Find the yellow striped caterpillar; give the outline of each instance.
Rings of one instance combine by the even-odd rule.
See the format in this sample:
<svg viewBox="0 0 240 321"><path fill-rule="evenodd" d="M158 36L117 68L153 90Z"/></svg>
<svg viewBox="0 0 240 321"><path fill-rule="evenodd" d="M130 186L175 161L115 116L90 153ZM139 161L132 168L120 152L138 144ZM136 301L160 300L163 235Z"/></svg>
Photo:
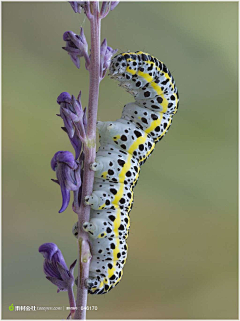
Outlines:
<svg viewBox="0 0 240 321"><path fill-rule="evenodd" d="M84 222L83 227L90 235L92 258L90 266L90 276L88 282L89 294L103 294L108 292L119 283L123 274L123 267L126 261L127 253L127 246L126 242L130 226L129 214L133 204L133 189L139 177L140 167L152 153L157 142L163 138L171 125L173 115L177 112L179 101L178 91L171 73L163 63L149 54L138 51L119 54L113 58L109 69L111 78L119 81L121 86L134 96L136 102L125 105L120 120L97 123L100 139L100 144L95 163L91 164L91 169L95 171L95 178L92 195L85 197L86 205L91 205L91 217L90 222ZM77 237L77 223L73 228L73 233Z"/></svg>

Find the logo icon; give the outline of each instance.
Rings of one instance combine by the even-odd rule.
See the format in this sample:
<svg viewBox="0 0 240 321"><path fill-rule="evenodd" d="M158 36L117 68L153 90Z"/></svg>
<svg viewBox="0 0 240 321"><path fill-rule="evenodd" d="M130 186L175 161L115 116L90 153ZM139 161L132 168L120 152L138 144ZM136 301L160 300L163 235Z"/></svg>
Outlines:
<svg viewBox="0 0 240 321"><path fill-rule="evenodd" d="M14 307L12 303L9 307L9 311L14 311Z"/></svg>

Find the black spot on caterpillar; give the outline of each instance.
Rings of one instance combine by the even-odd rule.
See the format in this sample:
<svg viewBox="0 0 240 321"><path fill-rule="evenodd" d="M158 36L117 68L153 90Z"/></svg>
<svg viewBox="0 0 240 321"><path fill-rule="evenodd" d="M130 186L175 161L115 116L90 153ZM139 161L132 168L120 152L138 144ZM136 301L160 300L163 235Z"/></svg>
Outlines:
<svg viewBox="0 0 240 321"><path fill-rule="evenodd" d="M91 164L91 169L95 171L95 181L92 195L85 198L85 203L91 206L90 222L84 222L83 227L90 235L92 257L88 282L88 290L90 294L103 294L108 292L119 283L123 274L123 269L127 256L127 246L126 242L130 226L129 214L133 204L133 189L139 177L140 167L150 155L154 149L156 143L164 137L171 125L173 116L177 111L179 102L178 91L173 78L167 67L162 62L146 53L139 51L119 54L113 58L109 69L111 78L119 81L121 86L134 96L136 102L125 105L120 119L110 122L97 122L100 138L100 144L95 163ZM73 234L77 237L77 223L73 228Z"/></svg>

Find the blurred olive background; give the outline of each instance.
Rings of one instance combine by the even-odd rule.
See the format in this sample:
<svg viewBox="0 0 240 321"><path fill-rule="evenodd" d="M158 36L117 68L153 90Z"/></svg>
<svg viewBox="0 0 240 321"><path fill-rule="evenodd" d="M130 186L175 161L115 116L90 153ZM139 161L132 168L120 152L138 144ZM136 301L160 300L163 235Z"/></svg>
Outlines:
<svg viewBox="0 0 240 321"><path fill-rule="evenodd" d="M106 37L109 45L122 51L146 51L158 58L167 65L174 77L180 94L180 107L169 132L159 144L151 157L142 168L140 180L135 190L135 201L131 216L131 232L128 240L129 254L122 281L115 290L104 296L89 296L89 306L98 306L98 311L87 312L88 319L232 319L238 318L237 303L237 193L238 57L238 2L126 2L120 4L102 23L102 39ZM42 268L43 260L37 249L44 242L55 242L62 251L68 266L77 258L77 243L70 231L77 218L69 207L62 215L58 213L61 203L60 189L49 180L55 176L50 167L51 157L59 150L73 150L65 133L61 130L62 122L55 114L60 111L55 99L63 91L68 91L76 96L81 88L83 106L88 104L88 75L83 62L79 71L74 66L66 52L60 48L65 45L61 36L67 29L77 33L82 25L88 40L90 35L89 23L83 14L75 14L67 2L3 2L3 8L3 267L3 319L65 319L68 311L52 312L8 312L8 305L68 306L67 294L63 292L56 294L57 288L45 279ZM123 105L134 100L131 96L106 76L100 87L98 120L114 120L120 117Z"/></svg>

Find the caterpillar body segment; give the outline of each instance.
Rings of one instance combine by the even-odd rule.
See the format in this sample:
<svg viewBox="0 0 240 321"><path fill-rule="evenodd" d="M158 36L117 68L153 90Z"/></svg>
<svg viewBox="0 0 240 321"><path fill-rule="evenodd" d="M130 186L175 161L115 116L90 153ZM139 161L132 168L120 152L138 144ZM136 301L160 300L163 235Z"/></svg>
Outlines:
<svg viewBox="0 0 240 321"><path fill-rule="evenodd" d="M104 210L98 211L91 211L91 217L90 222L85 222L83 225L84 230L90 233L91 237L96 239L99 238L116 238L123 239L121 238L127 239L129 231L130 225L130 219L128 215L129 213L123 210L118 209L116 210Z"/></svg>
<svg viewBox="0 0 240 321"><path fill-rule="evenodd" d="M127 255L127 247L126 240L122 237L103 237L102 239L90 237L90 245L92 256L90 264L89 274L89 278L87 282L90 294L103 294L108 292L114 287L118 284L122 277L123 273L123 267L126 261ZM76 223L73 229L77 230L78 224Z"/></svg>
<svg viewBox="0 0 240 321"><path fill-rule="evenodd" d="M117 183L111 183L105 180L96 177L93 187L93 192L91 196L86 196L85 201L86 205L91 205L92 209L96 210L109 209L114 209L121 208L119 209L129 210L133 201L133 192L131 184Z"/></svg>
<svg viewBox="0 0 240 321"><path fill-rule="evenodd" d="M140 168L139 162L128 154L120 153L118 149L115 154L113 151L109 156L108 151L101 153L99 150L95 163L91 167L95 172L95 177L105 179L109 181L114 183L135 184L139 176Z"/></svg>
<svg viewBox="0 0 240 321"><path fill-rule="evenodd" d="M159 112L152 111L145 107L141 107L134 103L130 103L125 105L122 113L122 118L127 120L133 122L146 133L150 135L154 140L155 143L162 139L167 132L172 122L172 115L166 114Z"/></svg>
<svg viewBox="0 0 240 321"><path fill-rule="evenodd" d="M98 122L97 126L99 131L101 145L110 144L132 155L140 164L148 158L154 149L155 144L151 136L146 133L138 127L137 127L135 123L128 121L124 119L118 119L117 121L109 122Z"/></svg>
<svg viewBox="0 0 240 321"><path fill-rule="evenodd" d="M89 279L87 281L88 290L90 294L106 294L119 283L123 275L123 268L126 261L128 248L126 242L129 234L130 224L130 219L129 215L133 205L133 190L139 178L140 168L153 151L156 143L163 138L171 126L173 116L177 112L179 103L178 91L173 78L166 65L154 57L141 51L118 54L113 58L109 69L110 77L118 81L121 86L135 98L135 102L126 104L123 109L121 118L115 121L101 122L96 123L99 131L100 145L95 162L89 166L95 173L93 193L85 198L85 203L91 206L90 221L83 223L83 229L89 233L92 257L90 265ZM73 228L73 234L78 237L77 222Z"/></svg>

